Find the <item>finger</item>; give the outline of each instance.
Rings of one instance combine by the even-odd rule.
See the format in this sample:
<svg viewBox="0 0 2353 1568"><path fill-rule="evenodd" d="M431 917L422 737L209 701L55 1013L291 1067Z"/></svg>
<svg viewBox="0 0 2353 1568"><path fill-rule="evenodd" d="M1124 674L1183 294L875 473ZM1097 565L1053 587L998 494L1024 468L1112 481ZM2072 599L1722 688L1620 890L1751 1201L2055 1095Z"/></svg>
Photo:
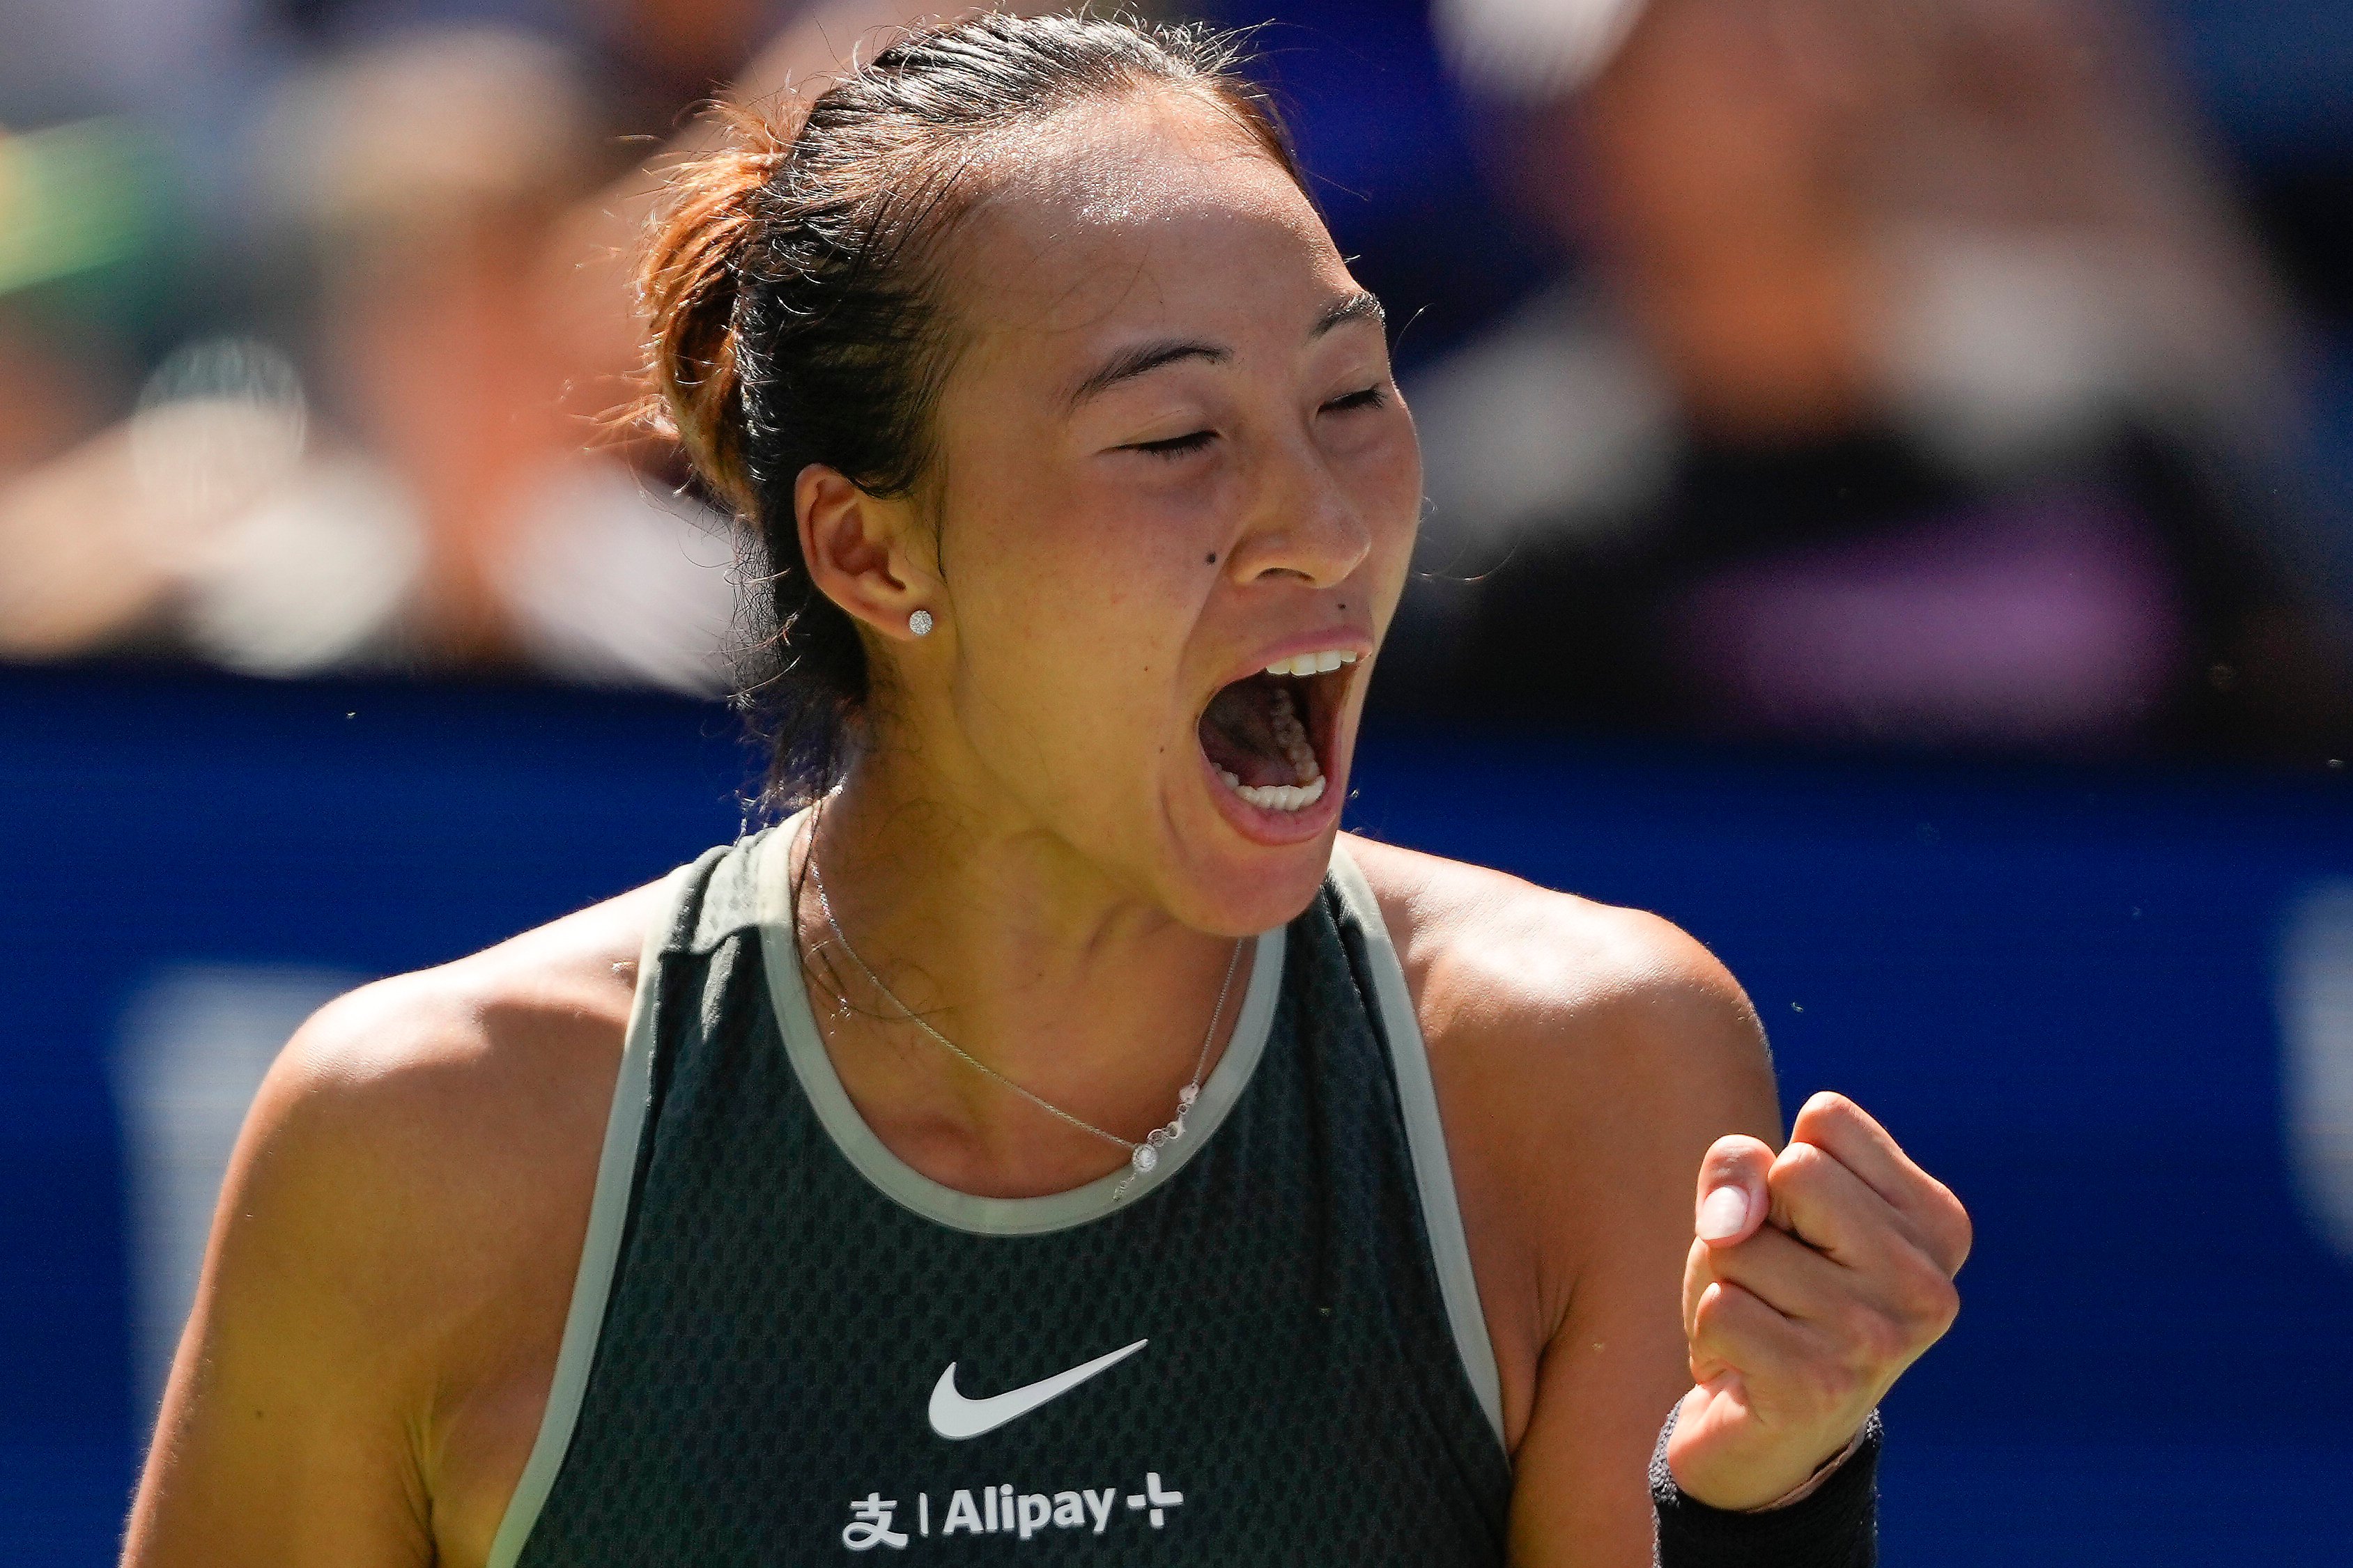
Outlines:
<svg viewBox="0 0 2353 1568"><path fill-rule="evenodd" d="M1969 1216L1948 1194L1952 1224L1940 1234L1933 1215L1927 1223L1890 1203L1834 1154L1813 1142L1790 1142L1764 1176L1772 1198L1772 1222L1854 1270L1874 1300L1895 1308L1924 1295L1944 1295L1938 1281L1950 1281L1967 1253ZM1923 1271L1936 1277L1923 1282Z"/></svg>
<svg viewBox="0 0 2353 1568"><path fill-rule="evenodd" d="M1725 1373L1736 1374L1737 1397L1760 1427L1799 1437L1810 1431L1824 1442L1804 1458L1805 1468L1837 1448L1884 1391L1888 1381L1841 1356L1810 1326L1784 1318L1736 1284L1711 1285L1692 1345L1691 1372L1696 1384L1729 1390L1736 1386ZM1765 1501L1804 1475L1804 1469L1769 1490Z"/></svg>
<svg viewBox="0 0 2353 1568"><path fill-rule="evenodd" d="M1694 1233L1711 1247L1736 1245L1753 1233L1767 1216L1769 1202L1766 1177L1774 1159L1773 1150L1760 1140L1742 1133L1719 1138L1705 1154L1700 1169Z"/></svg>
<svg viewBox="0 0 2353 1568"><path fill-rule="evenodd" d="M1779 1154L1767 1174L1770 1224L1852 1268L1865 1269L1884 1255L1892 1237L1926 1248L1909 1219L1828 1151L1815 1144L1794 1141Z"/></svg>
<svg viewBox="0 0 2353 1568"><path fill-rule="evenodd" d="M1968 1253L1972 1237L1967 1212L1950 1190L1915 1163L1878 1121L1844 1096L1825 1090L1810 1098L1792 1125L1791 1142L1810 1143L1831 1154L1907 1219L1929 1254L1948 1276L1957 1272Z"/></svg>
<svg viewBox="0 0 2353 1568"><path fill-rule="evenodd" d="M1851 1270L1784 1231L1767 1226L1736 1247L1712 1249L1707 1259L1714 1280L1737 1285L1785 1318L1818 1323L1835 1321L1857 1299Z"/></svg>
<svg viewBox="0 0 2353 1568"><path fill-rule="evenodd" d="M1704 1366L1713 1373L1718 1366L1736 1371L1753 1384L1760 1380L1770 1385L1788 1382L1820 1359L1810 1331L1737 1285L1717 1280L1701 1294L1689 1340L1694 1377Z"/></svg>
<svg viewBox="0 0 2353 1568"><path fill-rule="evenodd" d="M1767 1176L1774 1193L1775 1222L1742 1247L1709 1259L1713 1277L1737 1281L1776 1309L1820 1331L1827 1342L1862 1353L1863 1364L1900 1370L1948 1330L1960 1305L1953 1279L1902 1215L1835 1159L1813 1145L1792 1143ZM1788 1243L1787 1249L1761 1246L1777 1236ZM1794 1234L1781 1216L1787 1211L1795 1220Z"/></svg>
<svg viewBox="0 0 2353 1568"><path fill-rule="evenodd" d="M1948 1330L1959 1307L1954 1284L1920 1248L1890 1234L1888 1256L1867 1270L1852 1269L1778 1228L1767 1226L1738 1247L1707 1254L1711 1279L1737 1286L1785 1318L1815 1332L1817 1344L1834 1352L1841 1364L1891 1379ZM1696 1329L1696 1311L1686 1313L1686 1336ZM1704 1296L1705 1288L1694 1291L1687 1283L1687 1297Z"/></svg>

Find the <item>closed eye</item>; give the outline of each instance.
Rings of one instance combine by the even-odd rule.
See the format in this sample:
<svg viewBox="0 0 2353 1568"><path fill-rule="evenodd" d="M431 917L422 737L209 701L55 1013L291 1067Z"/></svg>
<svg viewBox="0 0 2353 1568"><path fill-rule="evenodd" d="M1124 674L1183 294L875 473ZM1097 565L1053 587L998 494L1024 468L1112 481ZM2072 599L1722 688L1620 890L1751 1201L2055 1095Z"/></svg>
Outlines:
<svg viewBox="0 0 2353 1568"><path fill-rule="evenodd" d="M1381 385L1375 385L1324 404L1322 412L1349 412L1382 407L1388 401L1387 392Z"/></svg>
<svg viewBox="0 0 2353 1568"><path fill-rule="evenodd" d="M1133 444L1122 449L1135 451L1168 458L1175 458L1205 449L1217 437L1214 430L1203 429L1177 437L1149 442Z"/></svg>

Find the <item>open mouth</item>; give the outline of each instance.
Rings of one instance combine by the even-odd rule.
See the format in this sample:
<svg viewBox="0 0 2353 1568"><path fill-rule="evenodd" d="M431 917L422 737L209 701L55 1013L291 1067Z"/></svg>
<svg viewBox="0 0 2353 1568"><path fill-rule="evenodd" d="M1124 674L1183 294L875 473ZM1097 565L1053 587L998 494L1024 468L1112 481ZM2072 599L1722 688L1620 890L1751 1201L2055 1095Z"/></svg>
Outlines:
<svg viewBox="0 0 2353 1568"><path fill-rule="evenodd" d="M1221 689L1210 701L1197 726L1202 750L1226 786L1241 799L1264 810L1287 813L1304 811L1322 798L1328 785L1325 768L1342 699L1358 656L1351 651L1325 650L1292 657Z"/></svg>

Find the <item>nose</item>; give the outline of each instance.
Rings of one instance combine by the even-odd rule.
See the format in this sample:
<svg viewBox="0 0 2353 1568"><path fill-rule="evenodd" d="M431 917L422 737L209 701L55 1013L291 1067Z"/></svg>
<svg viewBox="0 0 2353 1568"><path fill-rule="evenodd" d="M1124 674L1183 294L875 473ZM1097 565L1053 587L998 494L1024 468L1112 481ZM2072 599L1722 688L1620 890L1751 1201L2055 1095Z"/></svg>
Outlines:
<svg viewBox="0 0 2353 1568"><path fill-rule="evenodd" d="M1331 587L1347 580L1366 560L1373 546L1373 534L1360 508L1312 439L1298 439L1263 452L1254 464L1246 528L1228 556L1235 580L1245 584L1289 579L1314 588Z"/></svg>

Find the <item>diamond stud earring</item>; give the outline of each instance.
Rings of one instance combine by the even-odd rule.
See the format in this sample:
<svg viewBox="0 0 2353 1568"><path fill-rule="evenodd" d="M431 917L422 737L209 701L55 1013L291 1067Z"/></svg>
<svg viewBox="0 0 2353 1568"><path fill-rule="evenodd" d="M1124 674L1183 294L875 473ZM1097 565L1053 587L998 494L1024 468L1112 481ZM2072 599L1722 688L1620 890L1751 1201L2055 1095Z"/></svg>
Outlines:
<svg viewBox="0 0 2353 1568"><path fill-rule="evenodd" d="M910 615L907 625L912 634L919 638L928 636L933 629L934 623L933 616L927 609L917 609Z"/></svg>

